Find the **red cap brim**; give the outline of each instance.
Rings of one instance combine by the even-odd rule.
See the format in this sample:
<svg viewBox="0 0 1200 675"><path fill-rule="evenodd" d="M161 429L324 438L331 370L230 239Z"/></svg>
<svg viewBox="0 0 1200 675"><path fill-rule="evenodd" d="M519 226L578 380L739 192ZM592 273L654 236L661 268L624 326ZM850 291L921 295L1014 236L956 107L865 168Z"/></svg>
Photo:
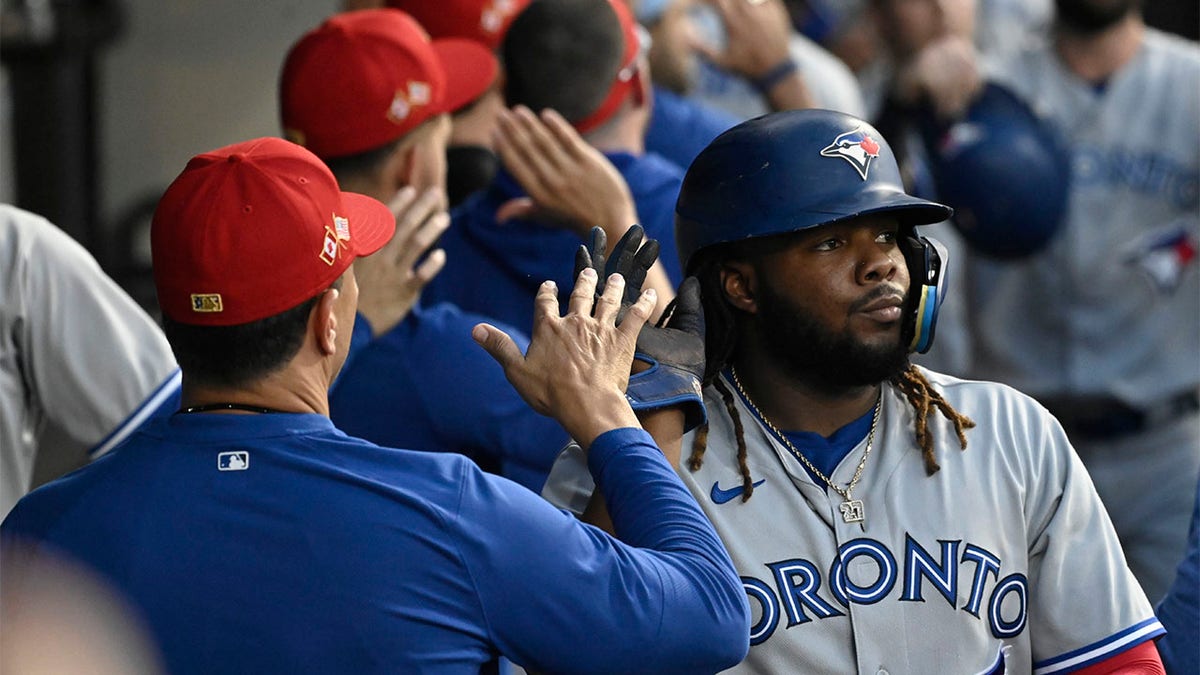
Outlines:
<svg viewBox="0 0 1200 675"><path fill-rule="evenodd" d="M433 40L432 47L446 75L447 87L443 106L447 112L454 112L480 97L494 83L499 71L498 63L493 53L473 40L454 38Z"/></svg>
<svg viewBox="0 0 1200 675"><path fill-rule="evenodd" d="M389 208L376 199L356 193L342 192L341 198L350 227L350 247L356 257L372 255L390 241L395 231L395 219Z"/></svg>

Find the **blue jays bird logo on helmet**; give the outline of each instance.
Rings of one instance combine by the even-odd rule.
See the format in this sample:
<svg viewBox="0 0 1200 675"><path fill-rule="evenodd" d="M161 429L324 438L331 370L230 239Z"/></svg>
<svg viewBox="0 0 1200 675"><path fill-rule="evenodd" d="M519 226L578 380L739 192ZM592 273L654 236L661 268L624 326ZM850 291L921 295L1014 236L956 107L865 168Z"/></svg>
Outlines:
<svg viewBox="0 0 1200 675"><path fill-rule="evenodd" d="M844 133L836 137L830 145L821 150L821 156L830 157L840 157L850 163L858 172L863 180L866 180L871 161L879 156L880 144L872 138L861 126L860 127L852 131Z"/></svg>

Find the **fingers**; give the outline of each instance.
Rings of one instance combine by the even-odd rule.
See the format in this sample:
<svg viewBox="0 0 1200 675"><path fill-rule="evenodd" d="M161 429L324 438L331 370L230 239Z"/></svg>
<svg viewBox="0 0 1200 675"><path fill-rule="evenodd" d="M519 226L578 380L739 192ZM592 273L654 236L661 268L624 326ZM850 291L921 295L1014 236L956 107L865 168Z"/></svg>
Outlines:
<svg viewBox="0 0 1200 675"><path fill-rule="evenodd" d="M472 337L479 344L500 364L511 381L516 367L520 365L524 358L519 348L509 335L497 328L485 323L479 323L472 330Z"/></svg>
<svg viewBox="0 0 1200 675"><path fill-rule="evenodd" d="M422 288L430 282L443 269L446 262L446 252L442 249L434 249L427 257L414 271L414 276L416 280Z"/></svg>
<svg viewBox="0 0 1200 675"><path fill-rule="evenodd" d="M505 202L497 209L496 216L496 222L502 224L510 220L517 219L529 219L535 216L537 212L537 206L533 199L529 197L516 197Z"/></svg>
<svg viewBox="0 0 1200 675"><path fill-rule="evenodd" d="M613 248L605 271L608 274L619 273L628 277L628 271L642 242L643 231L640 225L635 224L628 228Z"/></svg>
<svg viewBox="0 0 1200 675"><path fill-rule="evenodd" d="M412 234L408 242L398 253L397 259L399 265L403 268L411 268L438 240L450 226L450 216L444 210L436 213L417 228Z"/></svg>
<svg viewBox="0 0 1200 675"><path fill-rule="evenodd" d="M660 246L656 239L648 239L637 252L627 274L627 301L633 302L635 298L630 296L629 289L635 289L640 290L644 284L648 272L658 258Z"/></svg>
<svg viewBox="0 0 1200 675"><path fill-rule="evenodd" d="M603 229L599 227L593 227L591 231L590 256L591 254L591 267L596 271L597 275L604 273L606 268L607 242L607 236ZM598 281L598 285L602 287L604 282Z"/></svg>
<svg viewBox="0 0 1200 675"><path fill-rule="evenodd" d="M679 330L703 337L705 332L703 309L700 294L700 286L697 278L689 275L680 285L674 304L674 309L669 323L670 327Z"/></svg>
<svg viewBox="0 0 1200 675"><path fill-rule="evenodd" d="M627 338L635 342L639 333L651 315L657 303L657 294L653 288L647 288L641 294L636 302L629 308L617 330L624 334Z"/></svg>
<svg viewBox="0 0 1200 675"><path fill-rule="evenodd" d="M567 162L566 153L555 137L529 109L523 106L518 106L510 111L506 110L501 111L499 122L498 149L505 164L519 182L534 194L563 175Z"/></svg>
<svg viewBox="0 0 1200 675"><path fill-rule="evenodd" d="M613 274L607 278L603 292L595 305L595 317L603 325L610 325L615 323L620 309L626 282L620 274Z"/></svg>
<svg viewBox="0 0 1200 675"><path fill-rule="evenodd" d="M597 283L597 275L595 270L589 267L584 269L580 274L571 293L568 303L568 312L584 316L590 316L593 305L593 299ZM542 309L541 303L546 284L543 285L538 294L538 309ZM558 305L556 301L547 310L557 316Z"/></svg>
<svg viewBox="0 0 1200 675"><path fill-rule="evenodd" d="M581 244L576 251L572 278L577 278L582 270L592 266L592 262L586 245Z"/></svg>
<svg viewBox="0 0 1200 675"><path fill-rule="evenodd" d="M541 112L540 118L550 133L565 153L581 160L589 153L590 147L582 138L572 125L556 111L548 108Z"/></svg>
<svg viewBox="0 0 1200 675"><path fill-rule="evenodd" d="M515 125L513 113L503 108L499 114L494 138L495 150L506 168L526 191L532 195L540 194L545 189L543 182L548 171L544 166L544 158L527 148L527 140L520 128Z"/></svg>
<svg viewBox="0 0 1200 675"><path fill-rule="evenodd" d="M407 267L411 265L430 246L434 243L449 226L449 216L444 210L444 194L440 188L433 188L425 191L418 195L410 185L397 192L388 205L396 220L396 232L385 248L388 252L388 257Z"/></svg>

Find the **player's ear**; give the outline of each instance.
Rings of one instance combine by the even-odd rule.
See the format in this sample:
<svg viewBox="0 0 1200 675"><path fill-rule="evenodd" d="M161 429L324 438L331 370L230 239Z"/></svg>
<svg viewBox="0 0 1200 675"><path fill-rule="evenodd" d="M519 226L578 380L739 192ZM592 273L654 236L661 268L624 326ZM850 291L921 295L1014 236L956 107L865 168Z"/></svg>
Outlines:
<svg viewBox="0 0 1200 675"><path fill-rule="evenodd" d="M321 294L314 306L310 318L310 328L317 346L323 356L331 356L337 352L337 332L340 328L335 310L337 300L340 294L339 290L335 288L330 288Z"/></svg>
<svg viewBox="0 0 1200 675"><path fill-rule="evenodd" d="M756 271L754 267L748 263L739 261L727 261L721 265L720 272L721 286L727 302L736 308L752 314L757 312L756 292L757 282Z"/></svg>

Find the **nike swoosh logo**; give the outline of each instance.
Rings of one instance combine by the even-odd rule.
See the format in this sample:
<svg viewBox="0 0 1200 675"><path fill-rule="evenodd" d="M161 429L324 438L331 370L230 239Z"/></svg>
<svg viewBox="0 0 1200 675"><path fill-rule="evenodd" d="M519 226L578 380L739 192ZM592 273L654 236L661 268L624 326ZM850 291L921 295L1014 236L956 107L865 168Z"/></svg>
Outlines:
<svg viewBox="0 0 1200 675"><path fill-rule="evenodd" d="M717 481L713 483L710 494L711 499L714 504L720 505L728 502L742 494L744 490L740 485L734 488L728 489L720 489ZM761 479L758 482L752 483L752 487L757 487L765 483L765 479Z"/></svg>

